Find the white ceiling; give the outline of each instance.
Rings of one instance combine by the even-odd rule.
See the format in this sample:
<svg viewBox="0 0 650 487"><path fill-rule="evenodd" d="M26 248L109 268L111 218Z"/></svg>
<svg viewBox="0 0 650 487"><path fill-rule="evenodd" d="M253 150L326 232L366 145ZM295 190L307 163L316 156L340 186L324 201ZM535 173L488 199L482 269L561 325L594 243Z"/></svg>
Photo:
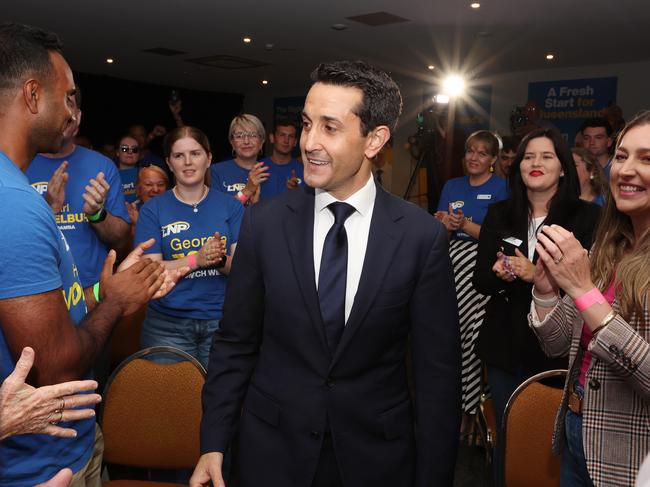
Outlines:
<svg viewBox="0 0 650 487"><path fill-rule="evenodd" d="M650 22L650 2L644 0L481 0L482 7L476 11L469 7L470 0L320 0L156 0L1 0L0 19L18 21L50 29L58 33L64 42L66 56L74 70L185 88L244 93L266 90L281 93L303 86L311 69L321 61L348 58L365 59L382 66L401 77L429 79L432 73L425 66L435 64L437 73L461 66L478 78L497 73L542 68L550 64L543 57L548 50L557 53L553 66L577 66L639 61L650 58L646 36ZM233 71L195 65L185 60L220 54L239 56L270 64L264 67ZM373 27L350 21L346 17L384 11L410 20L404 23ZM188 52L174 57L166 57L141 51L156 46ZM347 31L334 31L330 26L336 23L347 23ZM242 39L247 34L254 40L250 45L243 44ZM112 66L105 63L107 56L117 60ZM271 80L267 87L262 87L261 79ZM271 51L264 48L267 43L273 44Z"/></svg>

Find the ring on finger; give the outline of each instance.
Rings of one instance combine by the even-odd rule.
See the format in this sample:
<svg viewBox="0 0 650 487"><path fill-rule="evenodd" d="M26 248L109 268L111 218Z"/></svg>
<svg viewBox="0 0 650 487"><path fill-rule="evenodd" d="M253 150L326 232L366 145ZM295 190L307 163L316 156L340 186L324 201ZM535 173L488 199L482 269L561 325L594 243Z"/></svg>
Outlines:
<svg viewBox="0 0 650 487"><path fill-rule="evenodd" d="M566 255L562 254L558 258L554 259L554 263L557 265L561 263L564 260L565 256Z"/></svg>
<svg viewBox="0 0 650 487"><path fill-rule="evenodd" d="M61 407L60 405L59 411L63 411L65 408L65 399L63 398L61 398Z"/></svg>

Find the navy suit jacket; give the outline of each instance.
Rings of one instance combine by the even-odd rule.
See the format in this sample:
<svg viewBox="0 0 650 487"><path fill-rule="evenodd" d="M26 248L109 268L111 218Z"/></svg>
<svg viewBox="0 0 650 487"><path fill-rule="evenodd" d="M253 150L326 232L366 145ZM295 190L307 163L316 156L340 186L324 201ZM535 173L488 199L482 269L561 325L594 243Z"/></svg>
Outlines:
<svg viewBox="0 0 650 487"><path fill-rule="evenodd" d="M331 354L326 343L315 282L313 255L314 191L308 188L298 188L246 210L229 281L220 332L215 333L203 395L201 452L224 451L237 432L239 436L239 468L242 487L276 486L309 487L316 469L325 430L329 428L344 485L356 487L424 487L452 485L459 430L460 392L460 346L456 296L445 228L422 209L390 195L378 186L363 269L355 300L338 348ZM410 344L416 393L412 402L407 382L406 359Z"/></svg>

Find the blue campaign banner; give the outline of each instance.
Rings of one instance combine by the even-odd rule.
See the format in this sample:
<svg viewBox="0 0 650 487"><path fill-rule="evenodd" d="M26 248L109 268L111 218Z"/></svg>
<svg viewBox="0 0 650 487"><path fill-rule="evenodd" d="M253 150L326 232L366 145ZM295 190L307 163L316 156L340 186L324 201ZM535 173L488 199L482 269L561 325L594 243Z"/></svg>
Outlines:
<svg viewBox="0 0 650 487"><path fill-rule="evenodd" d="M585 119L602 116L603 108L616 103L617 89L617 77L598 78L536 82L529 83L528 94L528 100L536 103L539 109L539 118L550 122L557 127L566 139L573 143L576 132Z"/></svg>

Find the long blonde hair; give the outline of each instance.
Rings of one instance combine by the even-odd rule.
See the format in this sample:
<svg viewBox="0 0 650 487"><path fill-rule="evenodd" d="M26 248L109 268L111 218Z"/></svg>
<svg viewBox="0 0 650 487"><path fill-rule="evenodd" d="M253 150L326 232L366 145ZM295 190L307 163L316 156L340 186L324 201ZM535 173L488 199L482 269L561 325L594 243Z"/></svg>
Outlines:
<svg viewBox="0 0 650 487"><path fill-rule="evenodd" d="M645 325L647 324L643 312L650 286L650 231L646 231L636 242L632 222L629 216L619 211L610 191L606 198L606 202L596 234L591 261L591 276L602 291L615 279L617 297L623 316L628 320L634 315ZM616 146L617 150L626 134L633 128L650 124L650 111L642 111L624 127L617 139Z"/></svg>

